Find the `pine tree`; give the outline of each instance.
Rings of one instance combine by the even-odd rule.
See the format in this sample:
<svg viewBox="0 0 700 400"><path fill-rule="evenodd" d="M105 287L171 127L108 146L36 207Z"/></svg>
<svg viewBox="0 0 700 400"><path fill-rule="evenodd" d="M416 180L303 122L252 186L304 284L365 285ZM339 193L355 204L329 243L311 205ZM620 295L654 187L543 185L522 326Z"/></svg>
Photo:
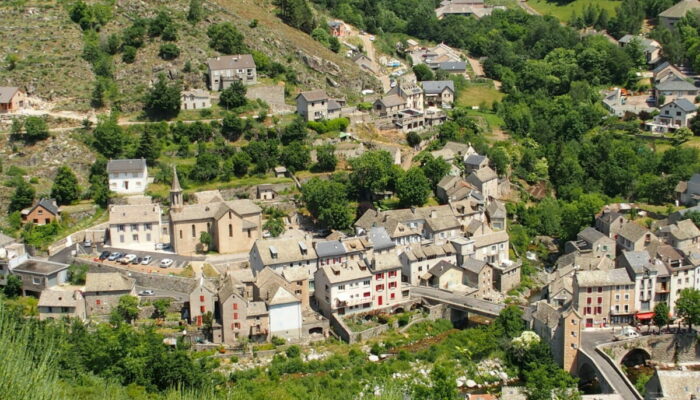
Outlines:
<svg viewBox="0 0 700 400"><path fill-rule="evenodd" d="M16 188L8 208L9 212L19 211L32 205L35 197L35 189L23 179L19 179L16 185Z"/></svg>
<svg viewBox="0 0 700 400"><path fill-rule="evenodd" d="M139 142L139 146L135 155L139 158L143 158L146 160L147 164L151 166L155 164L156 161L160 155L160 142L150 130L146 129L142 135Z"/></svg>
<svg viewBox="0 0 700 400"><path fill-rule="evenodd" d="M177 116L180 110L181 87L177 82L169 86L167 82L164 74L160 74L156 83L146 96L144 103L144 109L149 116L153 118L161 118L168 119Z"/></svg>

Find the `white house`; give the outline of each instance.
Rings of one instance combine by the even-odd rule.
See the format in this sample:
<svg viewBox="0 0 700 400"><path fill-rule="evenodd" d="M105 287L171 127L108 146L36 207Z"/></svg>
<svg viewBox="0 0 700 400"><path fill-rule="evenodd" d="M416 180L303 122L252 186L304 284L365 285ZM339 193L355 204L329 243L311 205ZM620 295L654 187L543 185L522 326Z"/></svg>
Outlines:
<svg viewBox="0 0 700 400"><path fill-rule="evenodd" d="M208 68L209 82L211 90L218 91L226 89L235 81L239 81L246 85L251 85L257 83L257 74L256 65L251 54L238 54L236 55L220 56L208 59L207 64Z"/></svg>
<svg viewBox="0 0 700 400"><path fill-rule="evenodd" d="M303 322L301 308L301 301L284 288L280 286L274 295L268 302L270 330L271 335L283 338L296 339L300 339L302 332L302 324Z"/></svg>
<svg viewBox="0 0 700 400"><path fill-rule="evenodd" d="M148 183L148 171L145 159L124 159L120 160L108 160L107 169L109 180L109 187L111 191L121 194L139 194L144 192Z"/></svg>
<svg viewBox="0 0 700 400"><path fill-rule="evenodd" d="M334 312L342 315L371 310L374 298L374 294L372 286L372 274L363 260L346 262L342 264L327 265L319 268L315 274L316 287L314 296L321 312L328 317Z"/></svg>
<svg viewBox="0 0 700 400"><path fill-rule="evenodd" d="M159 204L155 203L142 204L112 205L109 210L109 228L111 243L112 246L120 248L145 249L150 250L154 249L156 243L163 243L161 236L163 228L161 218L161 209Z"/></svg>
<svg viewBox="0 0 700 400"><path fill-rule="evenodd" d="M651 123L647 123L647 129L656 132L666 132L684 127L688 127L690 120L697 115L697 106L685 98L677 98L661 107L658 114Z"/></svg>

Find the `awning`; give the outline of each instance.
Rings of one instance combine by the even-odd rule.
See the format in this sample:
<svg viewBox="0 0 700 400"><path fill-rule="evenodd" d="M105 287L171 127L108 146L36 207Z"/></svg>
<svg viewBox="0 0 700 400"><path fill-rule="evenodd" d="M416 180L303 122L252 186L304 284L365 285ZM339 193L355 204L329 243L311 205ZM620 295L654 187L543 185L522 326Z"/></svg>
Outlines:
<svg viewBox="0 0 700 400"><path fill-rule="evenodd" d="M655 312L648 312L644 313L639 313L635 315L636 318L640 320L645 320L653 318L655 314L653 313Z"/></svg>

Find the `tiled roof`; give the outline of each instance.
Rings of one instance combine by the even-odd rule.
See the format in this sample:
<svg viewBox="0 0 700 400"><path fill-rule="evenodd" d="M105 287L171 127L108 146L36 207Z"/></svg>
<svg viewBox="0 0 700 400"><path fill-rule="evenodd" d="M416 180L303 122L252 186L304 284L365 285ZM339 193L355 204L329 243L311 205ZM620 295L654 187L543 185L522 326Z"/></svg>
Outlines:
<svg viewBox="0 0 700 400"><path fill-rule="evenodd" d="M208 65L211 70L240 69L256 68L256 66L252 55L248 54L237 54L239 55L218 56L220 57L211 58L207 60Z"/></svg>
<svg viewBox="0 0 700 400"><path fill-rule="evenodd" d="M85 289L86 292L101 292L124 291L131 291L135 286L135 281L129 278L124 277L119 273L87 273Z"/></svg>
<svg viewBox="0 0 700 400"><path fill-rule="evenodd" d="M663 91L690 91L699 90L696 86L691 83L681 79L670 79L656 84L656 89Z"/></svg>
<svg viewBox="0 0 700 400"><path fill-rule="evenodd" d="M316 242L316 246L315 246L318 257L327 257L338 256L346 254L346 250L341 242L337 240L330 240L326 241L322 241Z"/></svg>
<svg viewBox="0 0 700 400"><path fill-rule="evenodd" d="M299 302L301 301L284 288L280 286L272 297L268 302L268 305L272 306L273 305L285 304Z"/></svg>
<svg viewBox="0 0 700 400"><path fill-rule="evenodd" d="M78 300L76 297L75 292L71 291L57 290L52 290L48 289L41 292L38 304L39 307L76 307Z"/></svg>
<svg viewBox="0 0 700 400"><path fill-rule="evenodd" d="M447 88L451 90L454 94L455 89L454 88L454 82L450 80L445 81L425 81L421 82L423 87L424 92L427 94L439 94L443 92Z"/></svg>
<svg viewBox="0 0 700 400"><path fill-rule="evenodd" d="M292 262L297 262L317 259L317 255L311 240L298 240L285 238L279 239L272 239L256 240L254 247L260 256L263 265L286 264ZM276 258L273 258L273 254L276 254Z"/></svg>
<svg viewBox="0 0 700 400"><path fill-rule="evenodd" d="M310 102L328 100L328 96L324 90L318 89L316 90L308 91L299 93L297 97L302 97L305 101Z"/></svg>
<svg viewBox="0 0 700 400"><path fill-rule="evenodd" d="M580 271L576 273L575 278L577 281L579 286L584 287L604 286L628 284L632 284L633 282L624 268L618 268L611 270Z"/></svg>
<svg viewBox="0 0 700 400"><path fill-rule="evenodd" d="M142 158L143 159L129 159L109 160L107 166L107 172L110 173L133 172L142 172L146 167L146 160Z"/></svg>
<svg viewBox="0 0 700 400"><path fill-rule="evenodd" d="M350 261L343 265L338 264L322 266L317 273L323 273L326 277L329 283L334 284L345 282L372 278L372 274L363 261Z"/></svg>
<svg viewBox="0 0 700 400"><path fill-rule="evenodd" d="M161 217L161 210L159 205L155 204L150 204L148 205L112 205L109 209L109 223L112 224L149 223L160 223Z"/></svg>
<svg viewBox="0 0 700 400"><path fill-rule="evenodd" d="M681 0L680 2L665 10L659 14L659 17L668 18L681 18L685 16L689 11L693 10L700 9L700 1L696 0Z"/></svg>
<svg viewBox="0 0 700 400"><path fill-rule="evenodd" d="M634 222L629 222L623 226L619 232L619 235L633 242L635 242L644 237L643 236L650 231L648 229Z"/></svg>
<svg viewBox="0 0 700 400"><path fill-rule="evenodd" d="M19 89L18 87L0 87L0 103L9 103L14 95Z"/></svg>

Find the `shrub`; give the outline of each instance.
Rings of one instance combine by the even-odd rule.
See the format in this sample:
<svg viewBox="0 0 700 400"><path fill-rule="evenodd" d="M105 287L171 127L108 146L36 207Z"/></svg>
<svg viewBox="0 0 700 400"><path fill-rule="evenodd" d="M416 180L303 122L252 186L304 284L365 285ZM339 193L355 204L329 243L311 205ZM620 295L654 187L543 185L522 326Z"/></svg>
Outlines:
<svg viewBox="0 0 700 400"><path fill-rule="evenodd" d="M378 355L382 353L383 349L383 348L379 343L375 342L371 347L370 352L371 354Z"/></svg>
<svg viewBox="0 0 700 400"><path fill-rule="evenodd" d="M180 51L178 47L173 43L167 43L161 45L159 51L159 55L162 59L167 60L171 60L176 58L180 55Z"/></svg>
<svg viewBox="0 0 700 400"><path fill-rule="evenodd" d="M400 327L406 326L410 321L410 314L406 313L404 313L398 317L398 323Z"/></svg>
<svg viewBox="0 0 700 400"><path fill-rule="evenodd" d="M122 61L128 64L130 64L134 62L136 57L137 50L135 47L131 46L124 46L122 56Z"/></svg>
<svg viewBox="0 0 700 400"><path fill-rule="evenodd" d="M275 336L274 335L271 339L271 343L275 346L278 346L286 344L286 340L282 338Z"/></svg>
<svg viewBox="0 0 700 400"><path fill-rule="evenodd" d="M297 358L301 355L301 350L299 346L297 345L292 345L286 349L286 354L288 358Z"/></svg>

